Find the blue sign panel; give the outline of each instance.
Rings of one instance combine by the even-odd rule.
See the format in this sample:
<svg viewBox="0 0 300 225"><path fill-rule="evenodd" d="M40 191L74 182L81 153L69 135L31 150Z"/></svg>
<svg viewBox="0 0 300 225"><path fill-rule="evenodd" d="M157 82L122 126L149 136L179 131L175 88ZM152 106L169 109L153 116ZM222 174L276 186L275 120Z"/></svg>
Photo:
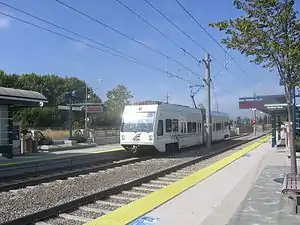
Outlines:
<svg viewBox="0 0 300 225"><path fill-rule="evenodd" d="M159 220L158 218L148 217L150 216L145 216L140 218L139 218L136 220L130 223L129 225L155 225L157 220Z"/></svg>

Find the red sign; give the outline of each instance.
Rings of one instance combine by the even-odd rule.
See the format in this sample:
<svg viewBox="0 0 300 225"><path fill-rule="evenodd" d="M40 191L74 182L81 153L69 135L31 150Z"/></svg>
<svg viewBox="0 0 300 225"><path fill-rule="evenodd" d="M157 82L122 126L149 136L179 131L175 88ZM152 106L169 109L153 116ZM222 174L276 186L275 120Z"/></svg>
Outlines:
<svg viewBox="0 0 300 225"><path fill-rule="evenodd" d="M87 113L93 114L91 113L99 113L103 112L103 107L101 106L88 106L87 109Z"/></svg>
<svg viewBox="0 0 300 225"><path fill-rule="evenodd" d="M262 101L239 101L239 108L242 109L260 108L264 108L264 102Z"/></svg>

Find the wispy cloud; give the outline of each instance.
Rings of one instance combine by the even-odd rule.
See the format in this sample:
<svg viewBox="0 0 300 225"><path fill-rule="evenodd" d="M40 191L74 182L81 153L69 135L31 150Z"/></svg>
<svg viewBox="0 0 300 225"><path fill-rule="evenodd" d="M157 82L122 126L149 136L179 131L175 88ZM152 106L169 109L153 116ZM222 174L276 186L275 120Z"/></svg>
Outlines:
<svg viewBox="0 0 300 225"><path fill-rule="evenodd" d="M4 17L0 17L0 29L2 29L9 28L11 25L11 20L8 18Z"/></svg>

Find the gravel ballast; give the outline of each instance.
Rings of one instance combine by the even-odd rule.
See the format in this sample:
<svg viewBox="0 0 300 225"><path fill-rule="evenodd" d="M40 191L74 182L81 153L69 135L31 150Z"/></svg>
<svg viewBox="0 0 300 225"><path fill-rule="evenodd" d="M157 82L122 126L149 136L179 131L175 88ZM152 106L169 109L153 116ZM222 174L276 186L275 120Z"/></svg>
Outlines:
<svg viewBox="0 0 300 225"><path fill-rule="evenodd" d="M75 177L74 179L49 182L50 185L43 185L43 184L32 187L29 189L25 188L14 191L4 192L0 193L0 203L1 207L0 212L1 217L0 221L5 222L14 219L67 202L85 196L113 187L135 179L140 178L153 173L184 162L189 161L198 154L204 153L198 150L196 155L195 151L191 151L189 152L181 153L173 157L157 158L125 166L115 169L111 169L107 171L101 171L81 177ZM220 143L215 145L216 148L225 147Z"/></svg>
<svg viewBox="0 0 300 225"><path fill-rule="evenodd" d="M155 159L133 164L134 165L125 166L116 170L103 171L90 175L82 177L77 177L72 180L66 180L50 182L51 185L37 185L30 189L24 188L11 192L12 191L0 193L0 203L1 207L0 212L2 222L8 221L29 214L64 203L94 193L116 186L135 179L140 178L155 172L189 160L190 158L176 158L172 159Z"/></svg>

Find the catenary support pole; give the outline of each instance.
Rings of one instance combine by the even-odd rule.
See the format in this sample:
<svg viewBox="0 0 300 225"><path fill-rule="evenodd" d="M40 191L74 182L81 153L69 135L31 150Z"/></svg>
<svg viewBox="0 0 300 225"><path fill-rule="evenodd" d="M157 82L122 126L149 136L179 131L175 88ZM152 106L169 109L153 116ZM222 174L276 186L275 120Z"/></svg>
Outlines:
<svg viewBox="0 0 300 225"><path fill-rule="evenodd" d="M212 128L211 109L211 82L210 65L211 61L210 56L208 53L203 61L205 65L205 71L206 77L205 75L205 80L207 91L207 101L206 114L206 118L207 140L207 148L209 149L211 148L212 134Z"/></svg>
<svg viewBox="0 0 300 225"><path fill-rule="evenodd" d="M72 140L72 98L71 94L68 96L69 100L69 140Z"/></svg>
<svg viewBox="0 0 300 225"><path fill-rule="evenodd" d="M88 95L88 86L86 82L85 89L85 130L84 134L87 139L87 132L88 124L87 126L88 120L87 113L87 109Z"/></svg>

